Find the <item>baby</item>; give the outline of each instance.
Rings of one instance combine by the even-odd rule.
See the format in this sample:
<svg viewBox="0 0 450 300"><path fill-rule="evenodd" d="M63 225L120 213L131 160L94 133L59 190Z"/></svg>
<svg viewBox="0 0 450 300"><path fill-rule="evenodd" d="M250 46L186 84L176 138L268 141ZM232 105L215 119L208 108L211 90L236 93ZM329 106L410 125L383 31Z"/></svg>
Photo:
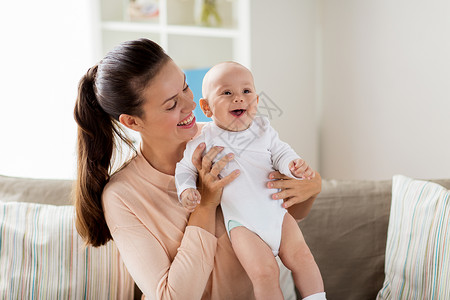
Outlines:
<svg viewBox="0 0 450 300"><path fill-rule="evenodd" d="M277 132L271 127L267 119L256 116L259 98L255 91L253 76L247 68L235 62L223 62L211 68L204 77L200 105L205 115L212 118L213 122L205 124L200 135L188 143L182 160L177 164L175 179L180 202L191 212L200 202L200 193L196 190L197 171L191 160L195 148L203 141L206 145L206 152L214 146L225 147L223 153L233 152L234 157L221 172L219 176L225 177L237 168L241 175L224 188L221 203L226 229L237 257L246 271L252 282L256 299L283 299L278 277L279 272L277 263L274 256L279 255L284 265L292 271L295 284L304 299L325 299L324 287L320 272L296 222L283 206L283 199L275 200L271 198L273 191L265 186L268 174L275 169L292 178L309 179L314 177L314 172L293 150L289 145L279 140ZM220 154L214 161L221 159Z"/></svg>

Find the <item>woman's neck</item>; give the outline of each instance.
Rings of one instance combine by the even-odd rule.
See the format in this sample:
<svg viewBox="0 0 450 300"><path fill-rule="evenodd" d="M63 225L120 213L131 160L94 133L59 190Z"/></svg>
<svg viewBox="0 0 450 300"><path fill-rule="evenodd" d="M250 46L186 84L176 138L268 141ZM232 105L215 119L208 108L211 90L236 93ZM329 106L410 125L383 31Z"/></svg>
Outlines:
<svg viewBox="0 0 450 300"><path fill-rule="evenodd" d="M178 145L162 145L158 142L155 146L154 143L148 143L143 141L141 145L141 152L146 160L157 170L165 174L174 175L175 171L176 163L182 159L186 144L187 143L183 143Z"/></svg>

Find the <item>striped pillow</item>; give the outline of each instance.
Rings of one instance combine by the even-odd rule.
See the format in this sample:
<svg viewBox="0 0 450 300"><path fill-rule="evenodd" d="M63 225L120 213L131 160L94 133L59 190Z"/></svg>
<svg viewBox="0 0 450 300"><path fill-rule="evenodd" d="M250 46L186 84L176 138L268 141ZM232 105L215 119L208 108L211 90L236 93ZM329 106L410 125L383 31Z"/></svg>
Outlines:
<svg viewBox="0 0 450 300"><path fill-rule="evenodd" d="M385 280L382 288L378 294L377 299L450 299L450 281L448 277L450 271L450 192L438 184L413 179L398 175L393 177L392 199L386 250L385 273Z"/></svg>
<svg viewBox="0 0 450 300"><path fill-rule="evenodd" d="M110 242L106 245L98 248L84 247L81 237L77 234L74 224L74 208L70 206L57 206L19 202L13 203L0 202L0 295L6 299L133 299L134 284L121 259L114 243Z"/></svg>

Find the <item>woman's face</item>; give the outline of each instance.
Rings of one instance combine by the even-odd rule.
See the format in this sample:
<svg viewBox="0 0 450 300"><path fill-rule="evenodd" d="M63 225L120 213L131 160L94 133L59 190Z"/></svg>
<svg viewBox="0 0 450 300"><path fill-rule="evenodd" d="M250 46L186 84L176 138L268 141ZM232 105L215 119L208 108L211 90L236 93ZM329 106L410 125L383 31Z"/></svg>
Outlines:
<svg viewBox="0 0 450 300"><path fill-rule="evenodd" d="M194 137L198 130L193 112L196 105L193 99L193 94L185 80L185 75L181 69L170 59L152 80L143 93L145 101L143 105L143 119L142 117L143 128L140 132L145 143L146 138L150 143L161 142L165 144L167 142L176 144L188 141Z"/></svg>

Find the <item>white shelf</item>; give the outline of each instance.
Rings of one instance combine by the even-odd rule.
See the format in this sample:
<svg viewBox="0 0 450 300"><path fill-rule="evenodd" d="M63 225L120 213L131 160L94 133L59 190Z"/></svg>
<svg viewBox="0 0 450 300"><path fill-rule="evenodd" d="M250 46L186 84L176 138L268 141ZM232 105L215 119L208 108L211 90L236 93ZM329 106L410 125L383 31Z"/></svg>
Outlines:
<svg viewBox="0 0 450 300"><path fill-rule="evenodd" d="M194 25L194 17L188 13L193 11L194 0L159 0L159 16L149 21L130 21L124 12L124 0L97 0L99 5L99 31L101 38L101 42L98 53L102 56L120 42L141 37L147 37L160 44L170 56L183 66L204 68L225 60L234 60L249 66L250 40L248 27L250 26L248 13L251 0L235 0L231 2L218 2L218 9L222 13L223 27L208 27Z"/></svg>
<svg viewBox="0 0 450 300"><path fill-rule="evenodd" d="M114 21L111 21L107 22L103 22L101 27L104 30L123 32L142 32L157 33L161 33L162 29L162 26L158 24L146 23L130 22Z"/></svg>
<svg viewBox="0 0 450 300"><path fill-rule="evenodd" d="M217 38L238 38L240 35L240 31L235 29L217 28L210 27L192 26L168 25L166 28L168 34L174 34L190 36L216 37Z"/></svg>
<svg viewBox="0 0 450 300"><path fill-rule="evenodd" d="M102 22L102 29L111 31L128 32L138 32L161 33L165 32L169 34L179 35L194 36L212 37L225 38L238 38L240 34L239 30L233 29L217 28L196 26L192 26L170 25L165 26L158 24L134 22L111 21L107 22Z"/></svg>

